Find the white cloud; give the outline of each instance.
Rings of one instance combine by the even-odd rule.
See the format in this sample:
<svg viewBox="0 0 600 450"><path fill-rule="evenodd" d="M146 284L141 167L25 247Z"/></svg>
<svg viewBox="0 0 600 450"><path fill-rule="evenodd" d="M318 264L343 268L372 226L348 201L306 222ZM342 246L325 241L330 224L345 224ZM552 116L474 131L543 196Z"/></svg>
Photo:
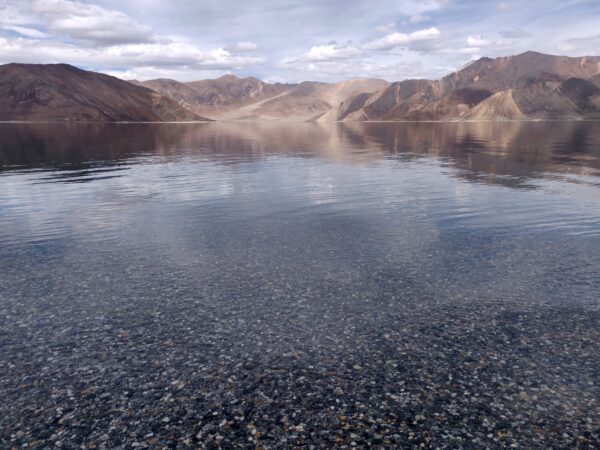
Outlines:
<svg viewBox="0 0 600 450"><path fill-rule="evenodd" d="M108 47L98 51L98 56L119 65L136 65L161 67L162 66L192 66L200 68L223 69L238 69L247 64L255 64L264 62L264 58L253 56L244 56L234 55L226 49L218 48L208 52L204 52L194 45L184 42L170 42L166 43L132 44Z"/></svg>
<svg viewBox="0 0 600 450"><path fill-rule="evenodd" d="M381 38L369 42L364 45L363 48L369 50L389 50L398 47L410 47L420 43L437 40L441 36L441 32L436 27L432 27L427 29L419 30L409 34L397 32L391 33Z"/></svg>
<svg viewBox="0 0 600 450"><path fill-rule="evenodd" d="M325 61L337 59L345 59L354 58L362 54L361 50L355 47L349 46L340 46L333 44L328 45L314 46L304 55L305 59L311 61Z"/></svg>
<svg viewBox="0 0 600 450"><path fill-rule="evenodd" d="M471 47L484 47L490 45L491 43L490 41L485 39L483 36L479 35L469 35L467 39L467 45Z"/></svg>
<svg viewBox="0 0 600 450"><path fill-rule="evenodd" d="M133 68L137 67L154 68L183 68L201 70L226 70L239 69L247 65L264 63L265 59L259 56L246 56L234 55L224 49L220 48L207 52L202 51L194 45L184 42L177 42L142 44L127 44L115 46L98 48L80 47L70 44L52 41L21 38L9 39L0 37L0 62L29 62L33 60L43 63L57 63L67 61L72 64L88 67L102 66L109 67L126 67Z"/></svg>
<svg viewBox="0 0 600 450"><path fill-rule="evenodd" d="M280 67L287 69L317 73L321 76L329 76L337 73L341 77L384 77L390 80L424 75L421 63L416 64L414 58L427 49L433 49L437 44L441 33L437 28L433 27L409 33L392 32L382 38L369 41L363 44L339 44L335 42L311 47L307 52L299 56L286 58L281 61ZM392 54L385 51L393 49L409 52L405 55ZM409 67L418 68L414 71Z"/></svg>
<svg viewBox="0 0 600 450"><path fill-rule="evenodd" d="M118 11L106 9L96 4L88 4L77 1L61 0L34 0L31 6L31 12L40 20L44 22L48 31L58 35L64 35L74 40L85 41L99 45L110 45L128 43L140 43L153 42L155 39L151 28L134 21L126 15Z"/></svg>
<svg viewBox="0 0 600 450"><path fill-rule="evenodd" d="M300 56L294 57L284 58L281 63L284 67L304 66L308 63L318 63L338 61L358 58L364 55L363 51L359 48L349 45L340 45L336 43L330 43L330 44L315 46L311 47L309 51Z"/></svg>

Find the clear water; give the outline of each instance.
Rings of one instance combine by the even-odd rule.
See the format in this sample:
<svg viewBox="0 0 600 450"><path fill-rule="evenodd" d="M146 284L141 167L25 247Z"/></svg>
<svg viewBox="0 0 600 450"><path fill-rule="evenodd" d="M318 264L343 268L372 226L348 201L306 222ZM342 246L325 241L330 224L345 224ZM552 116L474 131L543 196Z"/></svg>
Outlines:
<svg viewBox="0 0 600 450"><path fill-rule="evenodd" d="M136 269L140 258L160 272L173 267L191 274L239 266L239 278L250 270L281 270L281 276L297 278L299 270L335 276L337 271L350 271L356 276L370 276L375 266L384 269L390 276L403 277L398 271L408 264L414 273L411 282L427 284L442 291L467 291L486 280L509 295L569 301L598 301L600 217L600 125L596 123L556 123L364 124L229 124L47 125L5 124L0 127L0 264L6 276L17 270L31 288L33 280L26 276L51 262L56 273L68 272L70 263L95 280L102 271L108 278L118 265ZM3 278L5 295L14 288L14 278Z"/></svg>
<svg viewBox="0 0 600 450"><path fill-rule="evenodd" d="M299 352L303 368L324 364L341 374L357 358L369 368L394 355L417 373L441 371L432 389L440 388L454 370L478 384L453 346L458 338L470 354L496 355L511 366L489 366L517 386L564 386L547 397L537 425L550 436L575 426L561 409L570 404L584 428L598 418L589 400L598 396L598 335L600 296L600 122L542 122L538 123L306 124L262 123L69 125L59 124L0 124L0 330L0 348L7 357L0 365L7 421L32 404L51 415L53 394L78 383L106 387L124 383L135 391L142 362L156 361L169 375L159 379L156 389L169 388L174 378L192 380L198 376L184 361L202 360L202 367L224 366L223 376L239 373L238 362L250 359L266 371L291 352ZM101 366L118 372L120 381L82 376L80 368ZM25 373L34 374L48 386L34 393L16 389ZM381 354L383 336L403 342ZM20 444L13 421L6 441ZM49 440L52 433L42 426L37 436ZM376 371L362 377L380 384ZM481 387L500 396L505 388ZM123 333L139 337L123 344ZM482 339L463 340L472 331ZM315 410L329 411L329 405L316 405ZM402 357L393 353L406 344ZM200 409L214 406L210 398Z"/></svg>

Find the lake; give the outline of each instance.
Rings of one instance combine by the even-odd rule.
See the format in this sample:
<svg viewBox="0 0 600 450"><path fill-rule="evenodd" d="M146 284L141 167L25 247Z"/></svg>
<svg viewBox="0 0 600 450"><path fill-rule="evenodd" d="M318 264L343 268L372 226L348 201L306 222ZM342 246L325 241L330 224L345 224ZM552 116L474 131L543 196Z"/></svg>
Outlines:
<svg viewBox="0 0 600 450"><path fill-rule="evenodd" d="M0 124L0 448L92 448L233 448L423 447L428 448L591 448L600 444L600 123L589 122L461 123L258 123L153 124Z"/></svg>

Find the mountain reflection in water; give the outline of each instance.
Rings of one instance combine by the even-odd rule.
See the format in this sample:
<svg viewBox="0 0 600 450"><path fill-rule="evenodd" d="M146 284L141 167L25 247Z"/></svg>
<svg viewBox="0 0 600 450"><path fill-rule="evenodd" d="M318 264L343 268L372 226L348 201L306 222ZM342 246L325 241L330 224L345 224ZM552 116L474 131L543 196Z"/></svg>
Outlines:
<svg viewBox="0 0 600 450"><path fill-rule="evenodd" d="M132 158L158 157L175 159L185 157L201 160L210 160L220 164L235 164L272 156L304 157L351 163L367 163L385 159L407 160L426 157L452 170L452 175L471 181L496 184L517 188L535 188L535 180L543 177L594 176L600 174L600 126L593 122L468 122L446 123L275 123L252 122L246 123L186 124L0 124L0 170L16 170L39 169L72 172L66 175L54 174L60 181L89 181L106 176L117 167L128 164Z"/></svg>

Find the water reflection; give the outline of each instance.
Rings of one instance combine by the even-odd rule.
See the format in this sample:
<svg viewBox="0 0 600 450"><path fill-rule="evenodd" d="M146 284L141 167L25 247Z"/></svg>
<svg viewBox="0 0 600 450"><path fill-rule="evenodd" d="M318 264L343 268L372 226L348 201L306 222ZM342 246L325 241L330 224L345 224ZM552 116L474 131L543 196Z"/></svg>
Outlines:
<svg viewBox="0 0 600 450"><path fill-rule="evenodd" d="M254 226L290 228L286 221L312 220L318 228L334 219L340 221L339 230L344 230L344 221L377 221L377 227L431 228L432 235L460 230L494 230L495 235L520 233L557 232L563 235L596 236L600 234L600 124L589 122L492 123L460 123L293 123L139 124L106 125L58 124L1 124L0 134L0 243L26 247L31 243L56 243L61 239L70 244L75 229L80 241L110 241L148 223L156 225L156 244L171 239L172 220L188 220L192 229L177 234L182 238L195 240L197 228L248 220ZM316 239L312 234L303 240Z"/></svg>
<svg viewBox="0 0 600 450"><path fill-rule="evenodd" d="M600 172L600 125L592 122L480 123L346 123L332 124L310 123L293 124L247 123L187 124L123 124L117 125L97 124L0 124L0 171L49 170L51 175L43 181L87 182L112 176L121 176L127 165L158 157L163 161L180 159L184 157L226 165L252 161L271 156L303 157L350 163L370 163L385 159L408 160L425 157L453 170L452 175L470 181L496 184L516 188L536 188L535 179L558 177L569 181L595 183Z"/></svg>

